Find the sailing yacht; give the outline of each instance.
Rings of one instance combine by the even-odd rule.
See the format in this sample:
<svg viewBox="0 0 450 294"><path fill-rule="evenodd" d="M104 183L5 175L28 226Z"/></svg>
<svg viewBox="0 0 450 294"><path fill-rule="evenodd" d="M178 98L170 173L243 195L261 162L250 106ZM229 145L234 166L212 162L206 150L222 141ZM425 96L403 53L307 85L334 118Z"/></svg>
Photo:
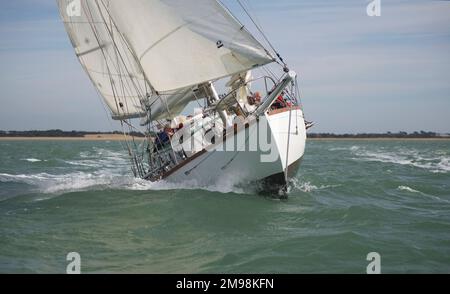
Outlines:
<svg viewBox="0 0 450 294"><path fill-rule="evenodd" d="M248 17L264 40L259 41L225 4L216 0L57 0L65 27L78 59L111 113L112 118L120 122L128 139L126 143L135 176L152 181L195 182L199 185L209 185L227 180L237 184L262 183L263 190L277 191L286 187L290 177L296 173L305 151L306 130L296 73L289 69L244 5L240 0L232 4ZM127 135L130 131L143 133L144 141ZM192 104L197 106L192 112ZM192 113L186 113L191 108Z"/></svg>

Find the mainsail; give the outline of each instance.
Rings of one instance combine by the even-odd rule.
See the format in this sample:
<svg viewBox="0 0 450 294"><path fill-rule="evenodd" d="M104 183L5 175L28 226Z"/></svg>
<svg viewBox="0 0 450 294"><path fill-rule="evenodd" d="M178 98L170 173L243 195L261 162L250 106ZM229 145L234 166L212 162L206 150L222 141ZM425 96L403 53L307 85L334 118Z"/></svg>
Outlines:
<svg viewBox="0 0 450 294"><path fill-rule="evenodd" d="M170 116L180 112L188 102L200 97L192 91L205 83L244 72L274 61L270 54L231 14L219 1L215 0L57 0L66 28L79 59L94 84L104 98L116 119L122 119L146 116L149 109L152 119ZM75 10L73 5L79 5L79 11ZM169 107L177 108L170 113Z"/></svg>

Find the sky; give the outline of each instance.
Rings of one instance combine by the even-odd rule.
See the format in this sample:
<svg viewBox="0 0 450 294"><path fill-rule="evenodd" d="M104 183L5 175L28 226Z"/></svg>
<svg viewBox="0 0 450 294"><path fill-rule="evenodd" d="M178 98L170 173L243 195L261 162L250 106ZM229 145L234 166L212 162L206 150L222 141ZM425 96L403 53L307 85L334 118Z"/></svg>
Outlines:
<svg viewBox="0 0 450 294"><path fill-rule="evenodd" d="M252 14L264 28L265 33L292 69L299 73L302 98L306 118L316 123L313 132L356 133L366 132L431 131L450 134L450 1L412 0L381 0L381 16L367 16L366 7L372 1L364 0L245 0ZM107 131L120 129L118 123L111 120L99 96L77 60L57 11L56 0L15 0L11 1L0 1L0 130L10 130L49 129ZM235 0L222 0L233 11L239 9Z"/></svg>

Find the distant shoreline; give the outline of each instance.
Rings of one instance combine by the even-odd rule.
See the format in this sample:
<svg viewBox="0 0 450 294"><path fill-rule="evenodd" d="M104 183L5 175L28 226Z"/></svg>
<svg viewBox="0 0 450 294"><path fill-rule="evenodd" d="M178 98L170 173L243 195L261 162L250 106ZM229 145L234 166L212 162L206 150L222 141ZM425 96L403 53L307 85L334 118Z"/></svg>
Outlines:
<svg viewBox="0 0 450 294"><path fill-rule="evenodd" d="M58 129L52 130L7 131L0 130L0 141L45 141L51 140L88 141L122 141L126 140L124 133L119 131L109 132L83 131L65 131ZM320 133L308 133L307 138L312 141L339 140L345 141L356 140L380 140L393 141L397 140L412 141L450 140L450 134L442 133L420 131L415 133L400 132L394 133L390 132L384 133L366 133L348 134ZM137 140L145 140L144 134L136 132L127 133L127 138L133 138Z"/></svg>
<svg viewBox="0 0 450 294"><path fill-rule="evenodd" d="M20 136L0 137L0 141L125 141L126 139L124 135L112 134L91 134L89 135L79 136L75 137L63 136ZM409 137L405 138L385 137L372 137L368 138L356 137L324 137L322 138L307 138L308 141L445 141L450 140L450 137L441 137L419 138L413 138ZM132 137L128 136L128 139L133 138L136 140L144 140L146 137Z"/></svg>
<svg viewBox="0 0 450 294"><path fill-rule="evenodd" d="M450 137L439 137L421 138L417 138L407 137L403 138L387 137L372 137L368 138L356 137L350 137L346 138L340 137L324 137L322 138L307 138L307 140L312 141L328 141L326 140L338 141L384 141L382 140L389 141L443 141L450 140Z"/></svg>
<svg viewBox="0 0 450 294"><path fill-rule="evenodd" d="M0 135L0 141L125 141L126 139L123 134L89 134L82 136L72 136L74 137L66 136L12 136L6 137L8 136L2 137ZM142 140L146 138L142 137L129 137L128 135L127 139L133 138L136 140Z"/></svg>

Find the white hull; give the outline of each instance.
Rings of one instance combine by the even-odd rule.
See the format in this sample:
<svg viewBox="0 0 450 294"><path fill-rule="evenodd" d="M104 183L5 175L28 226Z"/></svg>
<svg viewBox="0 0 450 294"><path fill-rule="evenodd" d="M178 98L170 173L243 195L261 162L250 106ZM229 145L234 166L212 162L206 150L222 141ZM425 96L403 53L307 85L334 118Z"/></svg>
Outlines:
<svg viewBox="0 0 450 294"><path fill-rule="evenodd" d="M219 142L209 150L200 152L164 176L165 180L175 182L194 181L199 185L219 184L223 181L231 181L235 184L258 181L274 177L285 183L284 174L288 165L290 174L296 170L305 150L306 132L302 110L296 108L279 110L278 113L266 114L260 117L259 122L250 122L246 130L242 130L236 134L234 139L238 142L256 142L258 124L267 122L270 136L269 145L265 146L257 145L256 151L249 151L249 148L242 147L239 151L221 151L228 142ZM266 156L270 153L275 156L275 160L270 162L264 162L261 156ZM290 132L288 132L289 125L290 118ZM271 151L267 151L269 147Z"/></svg>

